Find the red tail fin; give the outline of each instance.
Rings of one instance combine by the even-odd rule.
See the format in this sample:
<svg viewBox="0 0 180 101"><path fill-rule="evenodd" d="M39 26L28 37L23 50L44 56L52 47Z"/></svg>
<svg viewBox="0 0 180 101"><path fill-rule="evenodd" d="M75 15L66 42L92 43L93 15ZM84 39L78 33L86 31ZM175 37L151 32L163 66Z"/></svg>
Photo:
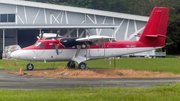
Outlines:
<svg viewBox="0 0 180 101"><path fill-rule="evenodd" d="M148 22L147 23L145 28L139 40L141 42L151 47L164 47L165 43L166 36L167 26L168 20L169 10L168 8L160 7L155 7L152 12Z"/></svg>

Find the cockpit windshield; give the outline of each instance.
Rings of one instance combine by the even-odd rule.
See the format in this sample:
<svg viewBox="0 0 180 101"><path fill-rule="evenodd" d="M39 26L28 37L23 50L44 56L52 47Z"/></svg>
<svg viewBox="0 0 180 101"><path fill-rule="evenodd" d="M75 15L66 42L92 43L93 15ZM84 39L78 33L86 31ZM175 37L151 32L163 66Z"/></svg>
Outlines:
<svg viewBox="0 0 180 101"><path fill-rule="evenodd" d="M42 43L41 42L37 42L33 45L38 46Z"/></svg>

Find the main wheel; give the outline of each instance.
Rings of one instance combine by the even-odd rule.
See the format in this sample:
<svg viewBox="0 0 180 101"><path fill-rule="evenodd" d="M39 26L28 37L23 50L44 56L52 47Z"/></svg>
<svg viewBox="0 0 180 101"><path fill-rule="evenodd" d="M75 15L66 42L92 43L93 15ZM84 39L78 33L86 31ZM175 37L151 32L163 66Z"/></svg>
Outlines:
<svg viewBox="0 0 180 101"><path fill-rule="evenodd" d="M69 61L67 65L69 69L70 68L75 68L75 62L73 61Z"/></svg>
<svg viewBox="0 0 180 101"><path fill-rule="evenodd" d="M34 65L30 63L28 64L27 65L27 70L33 70L34 69Z"/></svg>
<svg viewBox="0 0 180 101"><path fill-rule="evenodd" d="M86 63L83 62L78 65L79 69L86 69Z"/></svg>

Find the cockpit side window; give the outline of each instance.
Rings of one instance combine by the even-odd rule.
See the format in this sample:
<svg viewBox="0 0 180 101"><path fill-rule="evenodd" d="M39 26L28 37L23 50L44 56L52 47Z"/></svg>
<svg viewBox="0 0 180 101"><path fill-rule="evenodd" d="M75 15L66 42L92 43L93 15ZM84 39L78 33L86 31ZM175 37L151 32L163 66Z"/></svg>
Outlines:
<svg viewBox="0 0 180 101"><path fill-rule="evenodd" d="M45 44L46 43L40 43L42 44L38 47L40 48L44 48Z"/></svg>
<svg viewBox="0 0 180 101"><path fill-rule="evenodd" d="M41 42L37 42L33 45L38 46L39 46Z"/></svg>

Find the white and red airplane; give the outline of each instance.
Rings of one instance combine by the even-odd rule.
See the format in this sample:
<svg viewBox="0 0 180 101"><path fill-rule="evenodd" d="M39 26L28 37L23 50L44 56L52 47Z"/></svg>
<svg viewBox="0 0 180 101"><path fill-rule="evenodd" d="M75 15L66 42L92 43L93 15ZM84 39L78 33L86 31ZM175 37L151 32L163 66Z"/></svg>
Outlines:
<svg viewBox="0 0 180 101"><path fill-rule="evenodd" d="M115 41L113 37L105 36L88 36L84 38L71 38L57 37L45 37L38 39L36 43L33 45L14 52L11 55L12 58L17 59L27 60L30 61L30 62L27 66L28 71L29 70L33 70L34 67L32 63L31 65L31 61L69 61L67 65L70 68L75 68L75 62L79 63L78 67L81 69L86 69L86 65L84 61L96 59L106 58L111 57L124 55L128 54L135 53L152 50L164 47L165 45L167 26L168 21L169 9L164 7L154 7L153 11L139 40L137 41L120 41L116 40Z"/></svg>

